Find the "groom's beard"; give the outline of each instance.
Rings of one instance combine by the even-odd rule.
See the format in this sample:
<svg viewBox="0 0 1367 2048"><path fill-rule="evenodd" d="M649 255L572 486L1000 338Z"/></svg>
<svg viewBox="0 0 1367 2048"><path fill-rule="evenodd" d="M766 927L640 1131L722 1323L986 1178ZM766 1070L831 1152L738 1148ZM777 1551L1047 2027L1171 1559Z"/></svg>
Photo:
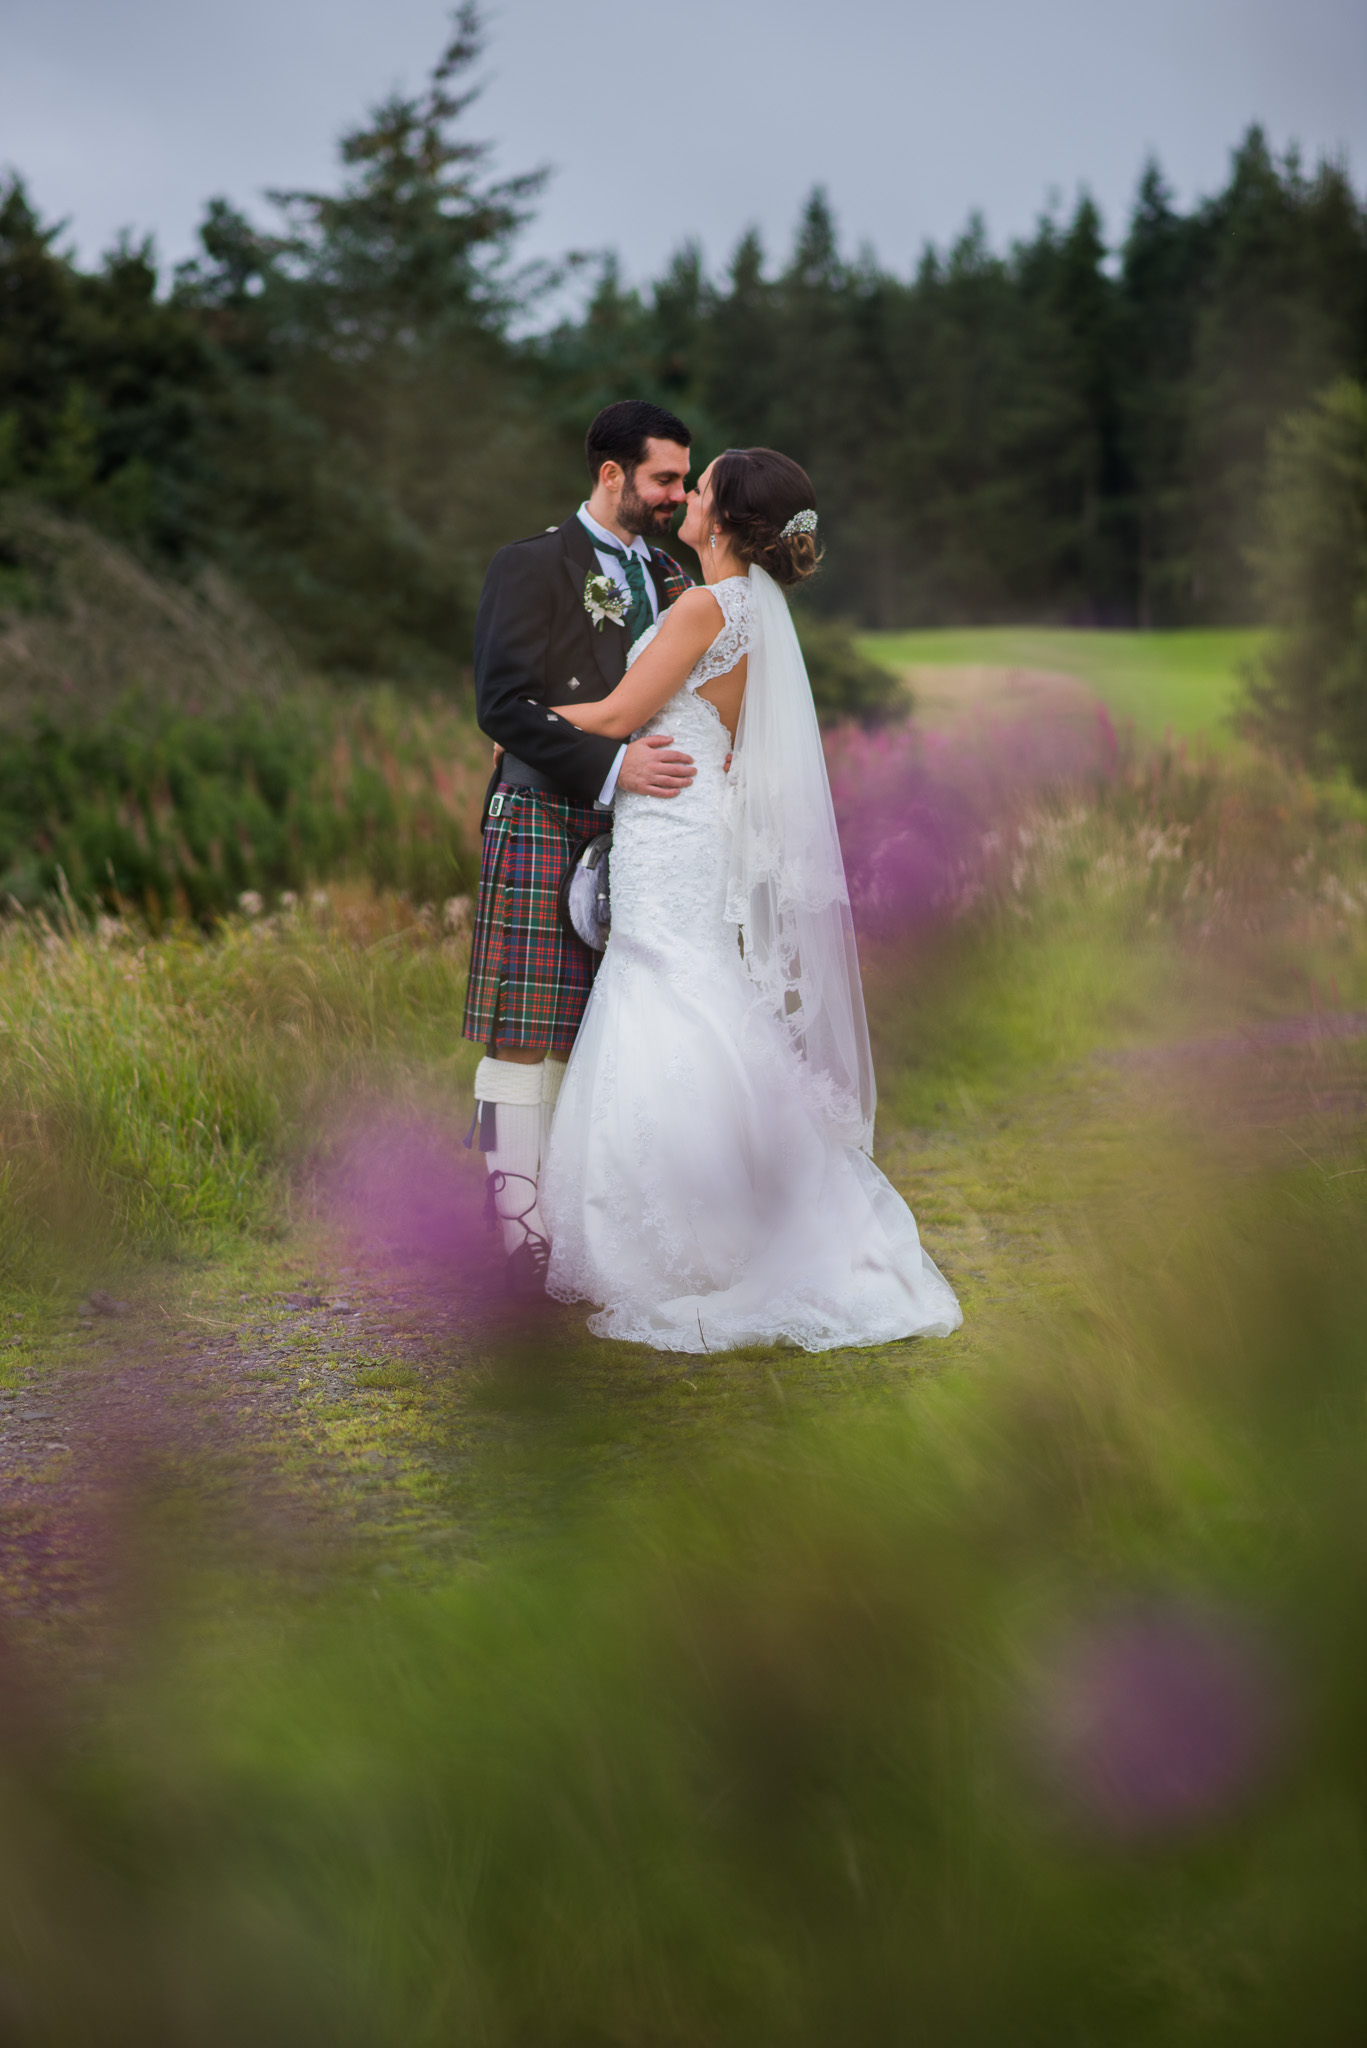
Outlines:
<svg viewBox="0 0 1367 2048"><path fill-rule="evenodd" d="M668 505L660 507L649 506L636 494L633 480L629 478L625 483L617 514L619 523L625 530L648 540L662 538L670 533L676 508Z"/></svg>

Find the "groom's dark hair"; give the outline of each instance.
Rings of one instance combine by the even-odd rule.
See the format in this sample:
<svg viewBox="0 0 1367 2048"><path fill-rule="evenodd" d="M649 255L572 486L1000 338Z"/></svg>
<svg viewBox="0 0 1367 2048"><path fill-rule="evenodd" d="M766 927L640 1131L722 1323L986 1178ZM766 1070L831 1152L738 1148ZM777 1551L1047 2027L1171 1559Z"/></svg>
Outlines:
<svg viewBox="0 0 1367 2048"><path fill-rule="evenodd" d="M604 408L593 421L586 436L585 451L591 483L596 486L603 463L613 459L630 476L644 456L647 441L652 438L670 441L687 448L691 446L692 432L676 415L661 407L644 401L619 401Z"/></svg>

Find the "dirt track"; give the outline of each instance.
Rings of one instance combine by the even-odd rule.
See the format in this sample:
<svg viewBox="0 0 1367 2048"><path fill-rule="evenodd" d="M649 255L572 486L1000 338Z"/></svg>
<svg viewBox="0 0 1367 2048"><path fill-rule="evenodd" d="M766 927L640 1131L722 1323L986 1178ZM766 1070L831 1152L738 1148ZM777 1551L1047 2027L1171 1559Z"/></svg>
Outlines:
<svg viewBox="0 0 1367 2048"><path fill-rule="evenodd" d="M220 1328L167 1332L161 1302L135 1299L119 1314L87 1314L77 1335L54 1340L55 1362L30 1366L0 1398L0 1620L40 1639L88 1621L129 1570L128 1543L170 1514L185 1558L208 1543L217 1555L312 1573L322 1550L374 1566L378 1539L400 1528L409 1544L436 1545L451 1536L442 1430L433 1428L433 1400L470 1355L468 1320L457 1343L451 1290L427 1274L358 1262L354 1247L315 1245L308 1291L270 1291L240 1302L240 1318L214 1317Z"/></svg>

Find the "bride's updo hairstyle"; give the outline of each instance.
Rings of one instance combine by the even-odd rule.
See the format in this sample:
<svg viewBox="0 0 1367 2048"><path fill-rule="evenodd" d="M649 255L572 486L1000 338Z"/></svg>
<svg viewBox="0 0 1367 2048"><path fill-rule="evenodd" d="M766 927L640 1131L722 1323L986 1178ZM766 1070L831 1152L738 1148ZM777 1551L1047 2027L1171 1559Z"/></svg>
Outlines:
<svg viewBox="0 0 1367 2048"><path fill-rule="evenodd" d="M784 530L799 512L815 512L815 496L810 479L800 465L776 450L760 447L728 450L716 459L711 478L711 516L746 564L759 564L780 586L793 587L814 574L821 558L815 531L800 531L784 536Z"/></svg>

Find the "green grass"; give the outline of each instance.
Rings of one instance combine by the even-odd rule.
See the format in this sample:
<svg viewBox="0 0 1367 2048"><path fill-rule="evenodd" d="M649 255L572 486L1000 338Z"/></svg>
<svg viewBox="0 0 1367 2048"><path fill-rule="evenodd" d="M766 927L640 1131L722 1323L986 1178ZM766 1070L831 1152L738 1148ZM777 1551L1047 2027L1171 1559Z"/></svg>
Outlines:
<svg viewBox="0 0 1367 2048"><path fill-rule="evenodd" d="M1075 676L1096 692L1117 719L1129 721L1145 736L1221 742L1230 738L1229 720L1239 701L1244 666L1254 659L1264 636L1256 630L1220 629L1144 633L1005 626L860 635L859 648L888 667L979 665L1047 671Z"/></svg>

